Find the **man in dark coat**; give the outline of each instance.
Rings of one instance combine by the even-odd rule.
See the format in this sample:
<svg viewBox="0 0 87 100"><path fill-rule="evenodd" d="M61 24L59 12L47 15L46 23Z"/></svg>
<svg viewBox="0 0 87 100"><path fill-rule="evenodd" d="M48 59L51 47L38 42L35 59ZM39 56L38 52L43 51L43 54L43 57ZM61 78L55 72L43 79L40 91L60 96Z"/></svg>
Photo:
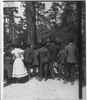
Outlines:
<svg viewBox="0 0 87 100"><path fill-rule="evenodd" d="M39 73L39 53L36 47L34 45L33 50L34 59L33 66L33 76L36 77L36 71L38 67L38 75Z"/></svg>
<svg viewBox="0 0 87 100"><path fill-rule="evenodd" d="M30 44L28 44L26 49L24 51L24 60L25 66L28 72L28 79L30 79L30 68L32 67L33 61L34 59L32 50L30 48Z"/></svg>
<svg viewBox="0 0 87 100"><path fill-rule="evenodd" d="M58 80L61 80L62 77L64 80L64 73L61 72L65 72L64 68L65 69L66 55L65 50L63 46L63 49L59 52L57 56L58 56L59 69L59 73Z"/></svg>
<svg viewBox="0 0 87 100"><path fill-rule="evenodd" d="M6 53L5 51L4 60L4 76L7 77L7 82L10 83L12 82L12 75L13 65L12 67L13 63L13 54L12 56L11 52L14 48L14 44L11 44L8 51ZM6 74L7 72L7 76Z"/></svg>
<svg viewBox="0 0 87 100"><path fill-rule="evenodd" d="M66 64L67 62L66 67L66 71L65 78L66 78L64 82L65 83L67 83L67 81L70 77L71 79L71 85L75 84L74 83L74 71L75 67L74 69L76 63L78 62L78 50L76 46L75 45L74 43L73 45L73 40L74 42L73 38L70 38L69 43L66 47L65 49L66 55Z"/></svg>
<svg viewBox="0 0 87 100"><path fill-rule="evenodd" d="M59 53L60 49L57 45L56 45L54 40L51 40L51 43L49 47L50 56L50 60L53 61L57 61L57 54Z"/></svg>
<svg viewBox="0 0 87 100"><path fill-rule="evenodd" d="M60 50L59 46L55 44L55 41L53 39L50 41L51 43L49 47L50 57L50 65L51 73L51 77L54 79L55 78L54 73L54 66L52 65L56 65L53 63L56 63L58 58L57 57L58 54Z"/></svg>
<svg viewBox="0 0 87 100"><path fill-rule="evenodd" d="M48 49L45 48L45 41L44 43L43 41L42 46L39 50L40 60L40 78L42 81L43 77L43 72L45 69L45 82L47 80L48 70L49 57L49 53Z"/></svg>

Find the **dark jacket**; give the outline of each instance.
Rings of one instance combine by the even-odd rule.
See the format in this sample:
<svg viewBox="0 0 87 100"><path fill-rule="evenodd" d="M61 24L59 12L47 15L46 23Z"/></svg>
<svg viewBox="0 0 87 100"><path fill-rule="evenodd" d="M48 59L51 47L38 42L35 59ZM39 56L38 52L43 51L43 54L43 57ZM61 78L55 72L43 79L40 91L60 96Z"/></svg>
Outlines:
<svg viewBox="0 0 87 100"><path fill-rule="evenodd" d="M50 60L53 61L57 61L57 54L59 53L60 49L56 44L52 43L49 47L50 56Z"/></svg>
<svg viewBox="0 0 87 100"><path fill-rule="evenodd" d="M40 58L40 62L49 62L49 53L48 49L47 49L44 47L43 47L39 49Z"/></svg>
<svg viewBox="0 0 87 100"><path fill-rule="evenodd" d="M78 51L77 47L73 44L68 44L65 49L67 57L66 62L73 63L77 63L78 59Z"/></svg>
<svg viewBox="0 0 87 100"><path fill-rule="evenodd" d="M58 55L57 55L60 63L64 64L66 59L66 54L65 50L60 50L62 51L59 51Z"/></svg>
<svg viewBox="0 0 87 100"><path fill-rule="evenodd" d="M13 47L9 49L5 54L6 57L9 57L9 64L13 64L13 56L11 52L14 48Z"/></svg>
<svg viewBox="0 0 87 100"><path fill-rule="evenodd" d="M28 49L25 49L24 54L24 61L29 63L33 62L34 59L32 50L30 48L26 48Z"/></svg>
<svg viewBox="0 0 87 100"><path fill-rule="evenodd" d="M34 65L39 65L39 52L37 50L33 50L34 59L33 64Z"/></svg>
<svg viewBox="0 0 87 100"><path fill-rule="evenodd" d="M7 75L9 79L10 78L12 77L13 63L13 58L12 60L13 56L11 53L11 51L15 48L10 48L6 53L4 57L4 71L7 71ZM6 74L5 72L4 75Z"/></svg>

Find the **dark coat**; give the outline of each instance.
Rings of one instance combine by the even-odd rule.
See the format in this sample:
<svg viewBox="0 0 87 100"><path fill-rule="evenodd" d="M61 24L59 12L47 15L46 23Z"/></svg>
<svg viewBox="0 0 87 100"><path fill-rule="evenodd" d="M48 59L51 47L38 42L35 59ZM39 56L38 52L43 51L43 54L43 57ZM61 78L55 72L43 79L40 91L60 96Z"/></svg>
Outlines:
<svg viewBox="0 0 87 100"><path fill-rule="evenodd" d="M33 50L34 59L33 64L34 65L39 65L39 52L37 50Z"/></svg>
<svg viewBox="0 0 87 100"><path fill-rule="evenodd" d="M65 50L60 50L62 51L59 51L58 55L57 55L60 62L60 63L64 64L66 59L66 54Z"/></svg>
<svg viewBox="0 0 87 100"><path fill-rule="evenodd" d="M12 73L13 67L11 63L10 62L10 57L5 57L4 60L5 61L4 64L4 72L8 72L7 73L7 77L10 78L12 77ZM3 74L5 75L6 73Z"/></svg>
<svg viewBox="0 0 87 100"><path fill-rule="evenodd" d="M48 49L47 49L44 47L43 47L39 49L40 58L40 62L49 62L49 53Z"/></svg>
<svg viewBox="0 0 87 100"><path fill-rule="evenodd" d="M66 57L66 62L71 63L77 63L78 59L78 51L77 47L73 44L68 44L65 49L67 58Z"/></svg>
<svg viewBox="0 0 87 100"><path fill-rule="evenodd" d="M32 63L34 59L32 50L29 48L28 48L24 50L24 61L30 63Z"/></svg>
<svg viewBox="0 0 87 100"><path fill-rule="evenodd" d="M50 60L53 61L57 61L57 54L59 53L60 49L56 44L52 43L49 47L50 56Z"/></svg>
<svg viewBox="0 0 87 100"><path fill-rule="evenodd" d="M13 77L12 76L13 64L13 58L12 60L13 56L11 53L11 51L15 48L10 48L6 53L4 59L4 72L6 72L7 72L8 79L9 78ZM7 74L5 73L3 73L5 74Z"/></svg>

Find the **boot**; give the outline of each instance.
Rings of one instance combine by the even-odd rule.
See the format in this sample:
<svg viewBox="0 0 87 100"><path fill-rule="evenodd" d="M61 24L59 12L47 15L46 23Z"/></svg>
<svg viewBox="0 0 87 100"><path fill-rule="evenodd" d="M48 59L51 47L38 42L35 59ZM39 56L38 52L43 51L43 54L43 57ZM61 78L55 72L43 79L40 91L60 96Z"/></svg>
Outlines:
<svg viewBox="0 0 87 100"><path fill-rule="evenodd" d="M61 71L59 69L59 76L57 80L59 80L60 82L61 78Z"/></svg>
<svg viewBox="0 0 87 100"><path fill-rule="evenodd" d="M67 80L64 80L64 83L67 84Z"/></svg>
<svg viewBox="0 0 87 100"><path fill-rule="evenodd" d="M57 80L59 80L60 82L61 78L59 76Z"/></svg>
<svg viewBox="0 0 87 100"><path fill-rule="evenodd" d="M74 74L71 74L71 85L74 85Z"/></svg>
<svg viewBox="0 0 87 100"><path fill-rule="evenodd" d="M16 85L18 82L18 78L16 78Z"/></svg>
<svg viewBox="0 0 87 100"><path fill-rule="evenodd" d="M71 85L74 85L74 81L73 82L72 80Z"/></svg>

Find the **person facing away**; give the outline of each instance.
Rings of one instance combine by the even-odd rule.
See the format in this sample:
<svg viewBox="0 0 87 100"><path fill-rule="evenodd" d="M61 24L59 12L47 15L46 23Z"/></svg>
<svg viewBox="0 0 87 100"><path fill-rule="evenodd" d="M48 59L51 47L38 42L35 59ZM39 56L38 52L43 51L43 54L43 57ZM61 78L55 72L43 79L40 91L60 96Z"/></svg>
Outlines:
<svg viewBox="0 0 87 100"><path fill-rule="evenodd" d="M28 75L27 72L26 68L25 68L23 60L23 56L24 50L21 49L19 44L18 43L15 47L15 49L10 52L15 56L14 60L13 67L12 77L15 78L16 76L17 79L17 83L18 81L18 79L24 77Z"/></svg>
<svg viewBox="0 0 87 100"><path fill-rule="evenodd" d="M36 70L38 69L39 72L39 53L37 49L38 48L34 46L33 49L33 54L34 58L33 65L33 76L36 77Z"/></svg>
<svg viewBox="0 0 87 100"><path fill-rule="evenodd" d="M62 71L66 72L64 70L65 68L66 56L65 48L63 46L63 49L59 51L58 56L57 54L58 59L59 69L59 73L58 80L61 80L62 77L64 80L64 73L62 76Z"/></svg>
<svg viewBox="0 0 87 100"><path fill-rule="evenodd" d="M50 54L50 58L51 62L53 61L57 61L57 54L59 53L60 49L55 43L55 40L51 39L53 40L50 41L51 43L48 49L49 49Z"/></svg>
<svg viewBox="0 0 87 100"><path fill-rule="evenodd" d="M74 83L74 68L76 63L78 63L78 50L74 43L73 44L74 40L75 39L71 38L69 40L69 44L67 45L65 49L66 55L66 65L67 63L66 70L67 70L66 79L64 82L65 83L67 83L67 81L70 77L71 81L71 85L75 84Z"/></svg>
<svg viewBox="0 0 87 100"><path fill-rule="evenodd" d="M6 53L5 51L4 62L5 60L4 64L4 68L5 66L4 71L5 71L4 75L6 78L8 83L12 83L12 73L13 65L12 67L13 63L13 58L12 60L13 56L11 53L11 52L14 48L14 44L11 44L9 49ZM7 76L6 74L7 71Z"/></svg>
<svg viewBox="0 0 87 100"><path fill-rule="evenodd" d="M49 64L50 68L51 74L52 79L55 79L54 69L56 66L56 69L58 65L57 62L57 58L58 60L57 55L59 53L60 49L58 45L57 45L55 40L51 39L50 41L51 43L48 49L50 54L50 66Z"/></svg>
<svg viewBox="0 0 87 100"><path fill-rule="evenodd" d="M43 41L42 46L39 50L40 58L40 78L42 81L43 75L44 70L45 72L45 82L47 80L48 70L49 57L49 53L48 49L45 48L45 41L44 43Z"/></svg>
<svg viewBox="0 0 87 100"><path fill-rule="evenodd" d="M24 60L25 66L28 72L28 79L30 79L30 70L32 66L34 58L33 57L33 52L30 48L30 44L27 44L27 47L24 51Z"/></svg>

